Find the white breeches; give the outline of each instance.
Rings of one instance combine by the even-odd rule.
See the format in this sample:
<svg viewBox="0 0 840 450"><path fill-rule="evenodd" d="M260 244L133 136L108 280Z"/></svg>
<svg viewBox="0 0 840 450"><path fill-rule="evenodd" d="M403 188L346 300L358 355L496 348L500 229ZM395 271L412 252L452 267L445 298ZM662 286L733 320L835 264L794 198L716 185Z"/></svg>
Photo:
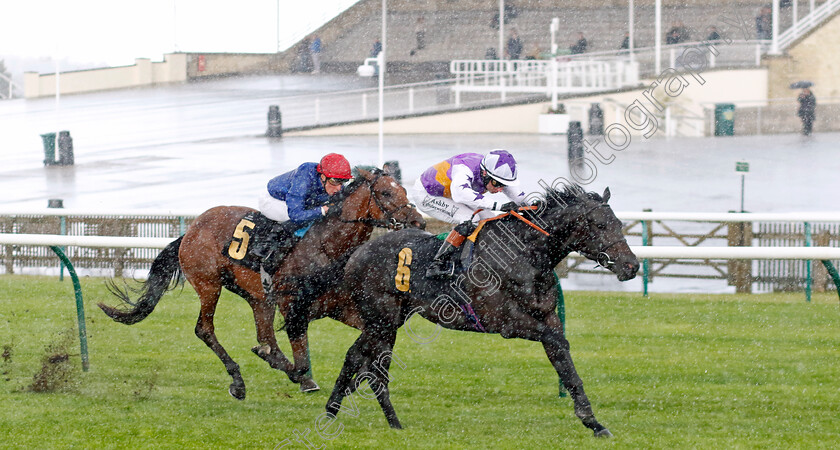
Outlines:
<svg viewBox="0 0 840 450"><path fill-rule="evenodd" d="M268 218L277 222L284 222L290 219L286 202L275 198L270 195L266 189L260 197L258 203L260 212Z"/></svg>

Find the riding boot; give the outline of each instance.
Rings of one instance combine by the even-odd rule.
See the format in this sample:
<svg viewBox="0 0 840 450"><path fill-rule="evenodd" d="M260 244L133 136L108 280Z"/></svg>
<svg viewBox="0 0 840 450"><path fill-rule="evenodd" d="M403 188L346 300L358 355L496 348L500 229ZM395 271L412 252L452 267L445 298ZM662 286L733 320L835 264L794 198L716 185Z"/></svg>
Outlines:
<svg viewBox="0 0 840 450"><path fill-rule="evenodd" d="M425 274L426 278L437 278L450 277L454 275L455 267L455 263L451 257L460 247L464 241L475 229L475 225L470 221L466 221L454 228L449 234L438 250L434 258L427 269Z"/></svg>
<svg viewBox="0 0 840 450"><path fill-rule="evenodd" d="M270 238L265 240L261 243L258 242L253 250L253 254L261 258L261 263L266 272L273 275L278 269L284 257L292 247L294 242L294 237L293 233L297 230L298 225L290 220L285 222L274 222L268 235Z"/></svg>

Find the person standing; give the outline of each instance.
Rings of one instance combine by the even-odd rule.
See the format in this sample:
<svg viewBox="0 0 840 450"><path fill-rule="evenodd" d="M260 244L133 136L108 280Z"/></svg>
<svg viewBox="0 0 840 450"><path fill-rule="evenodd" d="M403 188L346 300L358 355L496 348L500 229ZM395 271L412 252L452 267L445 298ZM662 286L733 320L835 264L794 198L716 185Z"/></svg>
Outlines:
<svg viewBox="0 0 840 450"><path fill-rule="evenodd" d="M761 8L759 15L755 18L756 30L756 35L758 40L768 40L772 39L772 7L768 5Z"/></svg>
<svg viewBox="0 0 840 450"><path fill-rule="evenodd" d="M630 36L629 31L624 33L624 37L620 45L619 50L629 50L630 42Z"/></svg>
<svg viewBox="0 0 840 450"><path fill-rule="evenodd" d="M799 106L798 115L802 122L802 134L808 136L812 134L813 123L815 119L816 99L814 95L809 88L803 88L798 97Z"/></svg>
<svg viewBox="0 0 840 450"><path fill-rule="evenodd" d="M516 60L520 59L520 56L523 49L523 45L521 40L515 27L511 32L510 36L507 42L507 53L510 60Z"/></svg>
<svg viewBox="0 0 840 450"><path fill-rule="evenodd" d="M578 38L575 44L569 47L571 54L581 54L586 52L588 44L587 40L584 36L583 32L578 32ZM628 44L629 46L629 39Z"/></svg>
<svg viewBox="0 0 840 450"><path fill-rule="evenodd" d="M310 50L312 61L313 68L312 73L315 74L320 74L320 56L322 49L322 43L320 38L318 35L314 35L310 45Z"/></svg>

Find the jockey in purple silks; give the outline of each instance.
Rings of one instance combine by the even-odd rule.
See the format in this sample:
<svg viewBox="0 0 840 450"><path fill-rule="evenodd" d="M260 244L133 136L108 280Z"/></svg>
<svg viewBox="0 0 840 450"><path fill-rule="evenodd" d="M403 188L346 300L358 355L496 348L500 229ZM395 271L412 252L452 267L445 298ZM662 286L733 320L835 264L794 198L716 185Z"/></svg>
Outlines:
<svg viewBox="0 0 840 450"><path fill-rule="evenodd" d="M499 214L495 211L508 211L525 202L525 193L514 187L518 185L516 162L513 156L506 150L496 149L485 155L474 153L459 154L432 166L424 172L416 182L411 194L419 210L435 218L449 223L458 224L449 234L440 248L426 273L426 277L431 278L453 276L455 266L450 257L470 234L475 230L476 224L479 220L492 217ZM485 194L495 194L503 192L511 201L501 204Z"/></svg>

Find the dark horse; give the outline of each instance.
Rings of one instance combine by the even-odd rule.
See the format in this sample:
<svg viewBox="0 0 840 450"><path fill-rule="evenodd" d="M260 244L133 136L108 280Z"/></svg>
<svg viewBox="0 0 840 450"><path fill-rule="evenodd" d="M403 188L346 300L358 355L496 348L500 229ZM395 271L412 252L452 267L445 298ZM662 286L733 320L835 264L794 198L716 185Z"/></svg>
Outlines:
<svg viewBox="0 0 840 450"><path fill-rule="evenodd" d="M608 188L603 195L585 192L574 184L562 190L548 189L545 198L511 215L486 222L475 239L472 261L468 269L452 280L427 280L422 276L440 243L432 236L420 230L406 230L390 233L360 246L347 260L342 275L336 279L333 271L319 270L289 282L321 286L314 293L322 295L313 310L325 304L324 298L344 298L337 303L350 306L358 311L363 322L362 333L348 351L345 362L326 407L327 413L338 414L343 399L352 394L363 380L368 381L391 427L401 427L389 397L389 371L397 330L415 313L446 328L500 334L505 338L520 338L542 343L550 361L573 400L575 413L596 436L612 436L596 419L572 360L562 324L555 311L556 293L553 268L570 253L575 251L609 269L622 281L634 278L640 265L622 234L622 225L607 203L610 195Z"/></svg>
<svg viewBox="0 0 840 450"><path fill-rule="evenodd" d="M378 170L370 171L359 170L360 175L347 185L325 218L315 223L285 258L275 275L271 298L265 295L260 273L234 263L226 255L226 245L235 234L243 216L254 209L238 206L218 206L203 212L190 226L185 234L168 245L153 261L148 278L141 287L132 290L139 293L139 300L132 303L127 290L110 283L111 290L129 308L119 309L99 303L100 308L115 321L127 324L137 323L149 315L165 292L173 287L181 271L194 288L202 303L195 331L197 336L219 357L233 380L228 392L237 399L245 398L245 385L238 366L215 337L213 319L222 287L244 298L253 309L258 345L252 350L273 368L282 370L295 382L300 382L302 391L319 389L313 380L304 375L306 370L297 372L278 347L273 326L276 307L285 316L289 313L293 296L276 283L281 278L325 266L369 239L374 226L398 228L404 225L425 229L425 221L408 201L405 190L391 177ZM308 343L304 329L292 343L296 353L306 355ZM360 320L349 311L336 318L352 326L359 326ZM248 247L247 235L239 245ZM308 368L308 363L298 363Z"/></svg>

